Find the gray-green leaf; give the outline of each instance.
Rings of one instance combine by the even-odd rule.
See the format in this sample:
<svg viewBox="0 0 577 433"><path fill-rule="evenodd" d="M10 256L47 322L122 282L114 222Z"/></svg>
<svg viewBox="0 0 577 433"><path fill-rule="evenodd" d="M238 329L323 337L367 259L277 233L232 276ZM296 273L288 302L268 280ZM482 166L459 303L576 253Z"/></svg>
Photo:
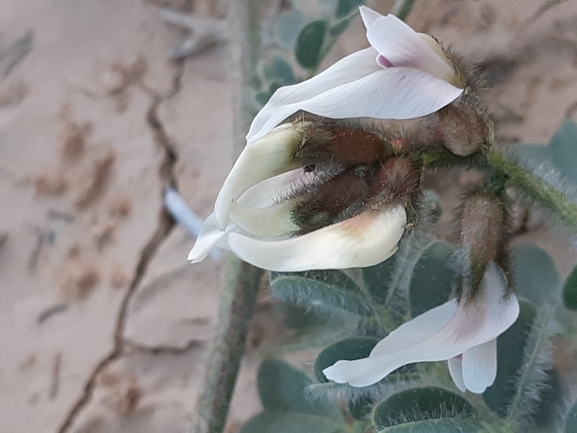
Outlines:
<svg viewBox="0 0 577 433"><path fill-rule="evenodd" d="M396 425L382 429L377 433L476 433L487 432L483 425L475 421L464 419L445 418L443 419L432 419L405 423Z"/></svg>
<svg viewBox="0 0 577 433"><path fill-rule="evenodd" d="M475 416L476 412L473 406L461 396L441 388L433 387L421 387L405 390L390 396L376 406L373 413L373 423L377 431L408 431L460 431L458 430L423 430L422 426L434 427L435 423L424 423L419 430L388 429L394 426L416 427L420 422L434 420L438 421L447 418L471 418Z"/></svg>
<svg viewBox="0 0 577 433"><path fill-rule="evenodd" d="M263 361L259 369L257 380L258 389L262 404L265 410L275 411L279 412L286 411L302 413L314 415L325 415L331 412L329 408L325 405L315 401L308 401L305 396L305 388L313 382L305 373L295 367L284 361L273 359L268 359Z"/></svg>
<svg viewBox="0 0 577 433"><path fill-rule="evenodd" d="M274 32L274 37L275 41L280 47L290 51L294 49L298 36L304 24L303 14L298 9L294 9L281 13L277 19Z"/></svg>
<svg viewBox="0 0 577 433"><path fill-rule="evenodd" d="M552 138L549 146L553 162L565 178L573 183L577 183L577 123L567 119L561 126Z"/></svg>
<svg viewBox="0 0 577 433"><path fill-rule="evenodd" d="M439 241L429 244L422 252L413 269L409 287L410 313L413 318L447 301L452 291L456 276L456 272L449 264L455 248L444 242Z"/></svg>
<svg viewBox="0 0 577 433"><path fill-rule="evenodd" d="M352 337L343 339L328 346L322 350L315 360L314 365L314 371L315 375L320 382L326 382L328 381L322 371L340 360L353 360L366 358L374 347L380 340L372 337Z"/></svg>
<svg viewBox="0 0 577 433"><path fill-rule="evenodd" d="M489 408L502 417L506 417L516 391L516 381L519 370L523 362L525 349L532 327L536 314L535 308L526 301L520 302L520 315L511 327L498 337L497 342L497 376L495 381L483 394L483 399Z"/></svg>
<svg viewBox="0 0 577 433"><path fill-rule="evenodd" d="M566 418L565 424L564 433L573 433L577 432L577 402L569 411Z"/></svg>
<svg viewBox="0 0 577 433"><path fill-rule="evenodd" d="M338 0L337 6L335 14L337 18L342 18L347 16L353 12L357 10L360 5L364 4L364 0Z"/></svg>
<svg viewBox="0 0 577 433"><path fill-rule="evenodd" d="M336 417L324 417L301 413L265 410L248 421L242 428L240 433L317 433L332 433L338 431L344 424L342 418Z"/></svg>
<svg viewBox="0 0 577 433"><path fill-rule="evenodd" d="M326 283L315 279L294 275L275 274L271 276L271 289L275 296L288 302L292 302L296 304L325 311L332 311L336 308L364 316L371 316L375 314L373 307L369 299L363 294L344 289L338 286Z"/></svg>
<svg viewBox="0 0 577 433"><path fill-rule="evenodd" d="M565 281L563 289L563 299L565 307L570 310L577 311L577 266L575 266Z"/></svg>
<svg viewBox="0 0 577 433"><path fill-rule="evenodd" d="M513 265L513 273L516 291L517 294L523 296L538 306L550 303L557 303L559 295L561 284L560 276L555 264L549 254L534 244L520 244L515 247L511 253L511 257Z"/></svg>
<svg viewBox="0 0 577 433"><path fill-rule="evenodd" d="M305 69L313 70L318 67L322 59L322 51L328 27L328 22L321 20L317 21L314 21L306 25L300 32L297 38L295 49L295 56L299 64Z"/></svg>

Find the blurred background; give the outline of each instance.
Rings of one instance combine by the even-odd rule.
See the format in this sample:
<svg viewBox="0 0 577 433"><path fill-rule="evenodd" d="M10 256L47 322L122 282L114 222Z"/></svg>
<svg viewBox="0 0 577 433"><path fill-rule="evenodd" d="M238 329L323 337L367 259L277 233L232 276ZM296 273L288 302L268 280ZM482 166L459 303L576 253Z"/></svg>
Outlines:
<svg viewBox="0 0 577 433"><path fill-rule="evenodd" d="M211 211L216 195L235 157L232 143L234 90L230 80L231 58L228 45L223 41L178 61L172 57L188 36L186 28L161 20L160 7L170 7L198 18L225 19L227 4L222 0L55 0L42 2L2 0L0 10L0 431L7 433L49 433L184 432L190 425L202 380L218 308L221 263L216 258L191 267L185 259L194 239L163 212L163 190L175 186L194 212L205 218ZM417 0L407 22L418 31L431 34L473 62L479 62L487 84L486 97L497 126L497 144L504 148L520 143L546 144L565 118L577 114L577 2L537 0ZM262 350L285 340L294 332L284 326L281 311L264 291L251 326L247 354L236 390L226 432L233 433L260 408L254 378ZM568 274L577 257L567 239L547 232L542 217L519 207L515 224L515 242L535 242L552 255L562 276ZM330 52L320 69L367 44L362 23L357 17ZM262 16L273 45L277 17L297 3L310 14L318 13L316 1L263 0ZM433 178L429 186L440 193L444 209L450 210L454 199L471 183L471 178L464 173ZM395 1L369 1L366 5L387 14ZM305 351L293 356L296 361L305 364L314 358ZM451 212L444 212L438 226L450 228Z"/></svg>

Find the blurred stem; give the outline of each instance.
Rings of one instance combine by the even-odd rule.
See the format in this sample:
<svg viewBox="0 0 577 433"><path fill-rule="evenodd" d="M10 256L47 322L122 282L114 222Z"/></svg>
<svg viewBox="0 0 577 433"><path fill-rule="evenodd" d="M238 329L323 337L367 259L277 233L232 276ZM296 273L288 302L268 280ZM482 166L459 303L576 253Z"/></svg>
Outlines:
<svg viewBox="0 0 577 433"><path fill-rule="evenodd" d="M253 314L260 282L263 271L229 255L225 264L225 278L216 334L213 341L212 351L208 366L208 370L203 389L196 407L196 418L192 433L220 433L224 430L231 400L245 347L246 339L250 320Z"/></svg>
<svg viewBox="0 0 577 433"><path fill-rule="evenodd" d="M396 16L400 19L404 21L408 16L414 6L415 0L396 0L396 1L391 11L392 14Z"/></svg>
<svg viewBox="0 0 577 433"><path fill-rule="evenodd" d="M504 155L495 149L491 149L487 155L487 160L491 166L503 174L507 179L507 183L521 192L527 197L535 202L545 209L558 216L562 222L573 229L577 229L577 205L567 199L563 193L557 190L529 170L518 165L510 160Z"/></svg>
<svg viewBox="0 0 577 433"><path fill-rule="evenodd" d="M260 16L259 11L264 0L240 0L229 2L228 11L228 22L233 36L229 45L231 57L229 76L233 84L234 106L234 159L240 154L246 143L245 137L252 121L252 104L255 85L258 79L257 66L260 56Z"/></svg>
<svg viewBox="0 0 577 433"><path fill-rule="evenodd" d="M196 418L192 433L220 433L224 430L232 397L245 347L249 324L253 314L263 271L229 255L225 263L223 283L219 315L206 377L195 411ZM235 87L235 118L233 148L235 156L241 152L245 144L245 135L251 123L250 111L251 85L256 76L256 67L260 49L259 20L260 0L241 0L229 2L228 19L232 31L233 37L229 45L232 59L230 69L232 81Z"/></svg>

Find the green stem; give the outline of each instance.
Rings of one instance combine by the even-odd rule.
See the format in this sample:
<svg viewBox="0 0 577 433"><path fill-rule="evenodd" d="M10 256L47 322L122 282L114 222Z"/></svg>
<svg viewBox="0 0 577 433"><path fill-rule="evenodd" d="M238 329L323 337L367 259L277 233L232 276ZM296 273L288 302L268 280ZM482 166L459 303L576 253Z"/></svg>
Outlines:
<svg viewBox="0 0 577 433"><path fill-rule="evenodd" d="M557 190L529 170L516 164L510 160L504 155L495 149L490 149L487 155L487 160L489 164L503 174L508 180L508 184L518 190L545 209L558 216L563 223L573 229L577 229L577 205L566 198L564 193Z"/></svg>
<svg viewBox="0 0 577 433"><path fill-rule="evenodd" d="M217 332L213 340L213 346L203 389L196 407L196 420L192 433L220 433L224 430L231 400L245 347L249 323L253 313L263 271L232 256L228 256L225 266L226 277L224 287L218 321Z"/></svg>
<svg viewBox="0 0 577 433"><path fill-rule="evenodd" d="M225 280L223 284L219 315L206 377L195 410L196 419L192 429L192 433L220 433L224 430L233 393L245 347L249 324L253 314L263 271L233 257L228 257L224 268ZM228 13L230 25L235 36L229 45L232 59L231 80L236 85L235 118L233 148L235 154L239 155L245 144L245 135L252 119L248 113L252 96L250 85L256 75L256 66L260 50L259 25L259 0L230 1Z"/></svg>
<svg viewBox="0 0 577 433"><path fill-rule="evenodd" d="M411 11L414 5L415 0L396 0L396 1L391 11L391 13L398 17L400 19L404 21L407 17Z"/></svg>

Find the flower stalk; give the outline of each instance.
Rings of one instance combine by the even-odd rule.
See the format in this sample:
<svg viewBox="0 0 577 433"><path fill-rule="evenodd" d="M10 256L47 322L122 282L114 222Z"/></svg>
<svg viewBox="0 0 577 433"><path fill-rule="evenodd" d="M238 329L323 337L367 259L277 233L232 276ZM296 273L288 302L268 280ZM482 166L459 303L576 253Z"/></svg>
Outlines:
<svg viewBox="0 0 577 433"><path fill-rule="evenodd" d="M254 311L263 271L230 255L225 260L224 274L226 277L222 284L219 315L211 353L205 380L194 411L196 415L191 433L221 433L225 428L231 401L245 348L249 324ZM236 154L240 153L245 144L244 135L251 121L248 108L252 99L250 92L251 81L256 75L256 67L259 50L259 31L258 16L254 12L259 6L260 0L250 0L229 3L228 17L235 36L229 45L232 52L233 62L237 67L230 68L232 79L237 88L237 100L235 105L233 146Z"/></svg>
<svg viewBox="0 0 577 433"><path fill-rule="evenodd" d="M400 19L404 21L408 16L414 6L415 0L396 0L396 1L391 11L392 14L396 16Z"/></svg>
<svg viewBox="0 0 577 433"><path fill-rule="evenodd" d="M527 169L513 162L497 150L492 149L487 152L487 161L491 167L502 174L507 184L512 187L518 190L528 198L540 205L544 209L558 216L561 222L573 229L577 229L577 204L568 200L564 193L556 189Z"/></svg>

